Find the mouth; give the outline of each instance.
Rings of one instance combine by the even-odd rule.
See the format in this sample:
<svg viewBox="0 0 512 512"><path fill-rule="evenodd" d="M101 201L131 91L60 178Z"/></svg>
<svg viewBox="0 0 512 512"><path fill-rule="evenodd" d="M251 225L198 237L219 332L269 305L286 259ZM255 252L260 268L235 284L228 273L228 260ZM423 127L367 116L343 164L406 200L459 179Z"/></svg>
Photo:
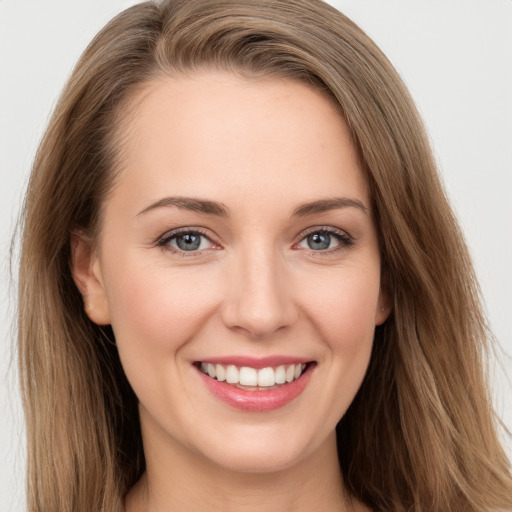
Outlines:
<svg viewBox="0 0 512 512"><path fill-rule="evenodd" d="M227 364L199 362L196 364L202 373L220 382L224 382L240 389L244 389L254 391L268 391L277 387L297 380L313 362L308 363L284 364L274 367L270 366L262 368L255 368L248 366L238 366L231 364Z"/></svg>
<svg viewBox="0 0 512 512"><path fill-rule="evenodd" d="M314 361L304 362L290 362L273 366L264 366L260 363L256 363L255 366L229 364L213 361L198 361L194 363L204 383L213 395L229 405L247 411L258 411L262 412L279 408L290 402L300 395L306 386L314 368L318 364Z"/></svg>

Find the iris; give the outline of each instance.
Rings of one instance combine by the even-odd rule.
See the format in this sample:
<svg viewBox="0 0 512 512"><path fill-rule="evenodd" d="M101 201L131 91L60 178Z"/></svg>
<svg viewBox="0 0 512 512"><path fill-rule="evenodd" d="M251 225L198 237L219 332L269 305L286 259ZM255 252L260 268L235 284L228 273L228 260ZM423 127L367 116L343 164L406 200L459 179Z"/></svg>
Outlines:
<svg viewBox="0 0 512 512"><path fill-rule="evenodd" d="M307 243L309 248L315 250L324 250L329 248L331 241L331 236L327 233L317 232L312 234L307 237Z"/></svg>

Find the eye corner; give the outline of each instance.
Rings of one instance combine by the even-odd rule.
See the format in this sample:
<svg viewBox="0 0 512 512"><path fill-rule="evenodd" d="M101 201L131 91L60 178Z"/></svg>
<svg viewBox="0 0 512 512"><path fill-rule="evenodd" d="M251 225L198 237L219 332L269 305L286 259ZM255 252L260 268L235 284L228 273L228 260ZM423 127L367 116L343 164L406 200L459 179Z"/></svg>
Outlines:
<svg viewBox="0 0 512 512"><path fill-rule="evenodd" d="M315 226L300 234L299 240L293 246L294 249L303 249L315 255L327 254L331 254L341 250L347 249L355 244L355 240L350 234L343 230L329 226ZM311 240L311 237L317 237L317 240ZM333 241L337 242L331 247Z"/></svg>
<svg viewBox="0 0 512 512"><path fill-rule="evenodd" d="M218 250L222 248L220 244L214 240L212 236L203 229L198 227L183 227L167 231L155 241L154 246L166 252L182 257L187 257L202 256L207 251Z"/></svg>

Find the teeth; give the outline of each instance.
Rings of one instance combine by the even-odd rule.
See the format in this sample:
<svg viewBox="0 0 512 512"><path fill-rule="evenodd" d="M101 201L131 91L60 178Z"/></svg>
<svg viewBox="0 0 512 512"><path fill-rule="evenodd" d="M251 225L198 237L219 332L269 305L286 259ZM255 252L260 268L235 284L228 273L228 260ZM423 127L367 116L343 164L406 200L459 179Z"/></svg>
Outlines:
<svg viewBox="0 0 512 512"><path fill-rule="evenodd" d="M300 377L306 367L306 364L281 365L276 367L266 367L261 369L257 369L250 367L241 367L239 368L234 365L227 365L207 363L201 363L200 367L202 372L219 381L225 381L230 384L239 384L244 386L259 387L272 387L278 384L290 383Z"/></svg>
<svg viewBox="0 0 512 512"><path fill-rule="evenodd" d="M284 384L286 381L286 372L285 368L282 364L281 366L277 367L274 373L275 373L275 383L278 384Z"/></svg>
<svg viewBox="0 0 512 512"><path fill-rule="evenodd" d="M250 386L255 386L258 384L257 371L256 369L248 367L241 367L239 374L239 383L243 385Z"/></svg>
<svg viewBox="0 0 512 512"><path fill-rule="evenodd" d="M215 368L216 376L217 380L222 381L226 380L226 372L223 366L219 364L217 364Z"/></svg>
<svg viewBox="0 0 512 512"><path fill-rule="evenodd" d="M258 386L265 387L270 387L275 385L275 372L271 367L260 369L257 373L257 382Z"/></svg>
<svg viewBox="0 0 512 512"><path fill-rule="evenodd" d="M226 369L226 375L225 373L226 381L226 382L231 384L235 384L239 383L239 372L236 366L232 365L228 365Z"/></svg>

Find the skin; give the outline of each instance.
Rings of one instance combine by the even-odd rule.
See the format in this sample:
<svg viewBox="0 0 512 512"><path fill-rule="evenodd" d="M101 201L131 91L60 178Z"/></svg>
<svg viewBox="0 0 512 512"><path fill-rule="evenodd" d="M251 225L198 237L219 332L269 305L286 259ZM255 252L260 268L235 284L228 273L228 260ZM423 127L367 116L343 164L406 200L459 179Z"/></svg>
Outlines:
<svg viewBox="0 0 512 512"><path fill-rule="evenodd" d="M353 400L369 363L375 326L386 320L390 303L382 286L379 250L369 194L346 122L327 98L307 85L289 80L247 80L228 73L208 71L149 83L137 98L137 107L123 125L127 137L121 177L103 205L103 225L94 244L78 234L75 238L73 272L92 322L112 325L124 370L139 400L147 472L126 498L126 511L177 511L200 510L245 511L365 510L360 504L349 500L344 491L336 454L335 426ZM296 399L275 411L243 412L220 401L208 391L192 362L230 355L261 357L275 355L304 357L316 363L306 388ZM229 215L221 216L171 205L153 206L168 196L214 201L229 210ZM171 232L179 228L200 229L206 235L197 251L181 252ZM336 208L292 214L301 204L347 197L353 202ZM308 235L325 229L332 231L328 249L311 248Z"/></svg>

